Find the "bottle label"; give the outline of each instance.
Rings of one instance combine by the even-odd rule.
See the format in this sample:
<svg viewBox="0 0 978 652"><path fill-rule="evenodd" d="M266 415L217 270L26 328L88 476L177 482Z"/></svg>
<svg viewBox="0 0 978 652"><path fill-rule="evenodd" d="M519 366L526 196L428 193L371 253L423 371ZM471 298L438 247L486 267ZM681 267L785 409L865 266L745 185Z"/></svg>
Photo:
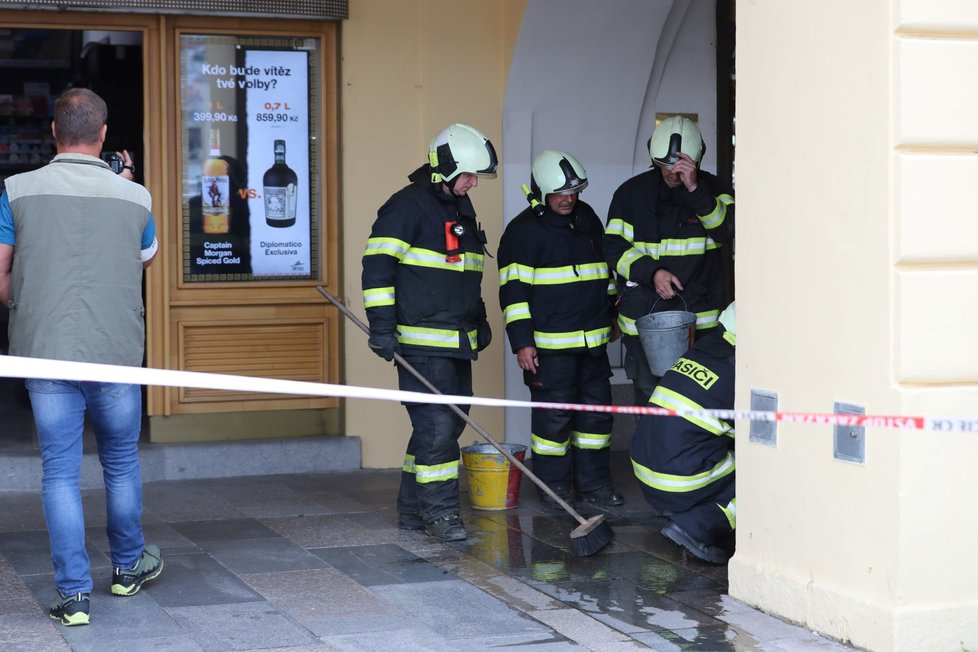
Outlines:
<svg viewBox="0 0 978 652"><path fill-rule="evenodd" d="M296 214L296 184L290 184L285 187L279 187L265 186L263 193L266 221L273 226L291 226L294 222Z"/></svg>

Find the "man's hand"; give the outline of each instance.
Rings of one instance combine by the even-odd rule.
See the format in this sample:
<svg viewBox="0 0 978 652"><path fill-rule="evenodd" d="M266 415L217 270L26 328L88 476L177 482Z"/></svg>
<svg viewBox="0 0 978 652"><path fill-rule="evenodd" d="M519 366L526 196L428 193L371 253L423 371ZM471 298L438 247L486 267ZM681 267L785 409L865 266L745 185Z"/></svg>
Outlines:
<svg viewBox="0 0 978 652"><path fill-rule="evenodd" d="M660 268L653 274L653 285L657 294L663 299L672 299L677 295L676 288L680 291L685 290L679 279L665 268Z"/></svg>
<svg viewBox="0 0 978 652"><path fill-rule="evenodd" d="M393 360L395 353L399 353L399 346L395 334L391 332L380 333L371 331L368 340L368 345L374 353L388 362Z"/></svg>
<svg viewBox="0 0 978 652"><path fill-rule="evenodd" d="M536 373L539 365L537 350L535 346L524 346L517 350L516 354L518 366L525 371L529 371L532 373Z"/></svg>
<svg viewBox="0 0 978 652"><path fill-rule="evenodd" d="M679 177L680 180L688 192L692 192L696 190L698 186L697 175L697 164L687 154L680 152L678 155L679 159L671 168L671 172Z"/></svg>

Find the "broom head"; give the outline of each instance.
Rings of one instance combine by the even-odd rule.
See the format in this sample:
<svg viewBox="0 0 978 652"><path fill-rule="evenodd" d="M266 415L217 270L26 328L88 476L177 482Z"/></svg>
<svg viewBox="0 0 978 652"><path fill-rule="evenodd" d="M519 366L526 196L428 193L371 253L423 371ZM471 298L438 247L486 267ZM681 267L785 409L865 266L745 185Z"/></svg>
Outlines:
<svg viewBox="0 0 978 652"><path fill-rule="evenodd" d="M607 522L605 515L599 514L588 519L585 523L580 525L571 532L570 537L573 551L577 556L586 557L596 553L613 539L613 532Z"/></svg>

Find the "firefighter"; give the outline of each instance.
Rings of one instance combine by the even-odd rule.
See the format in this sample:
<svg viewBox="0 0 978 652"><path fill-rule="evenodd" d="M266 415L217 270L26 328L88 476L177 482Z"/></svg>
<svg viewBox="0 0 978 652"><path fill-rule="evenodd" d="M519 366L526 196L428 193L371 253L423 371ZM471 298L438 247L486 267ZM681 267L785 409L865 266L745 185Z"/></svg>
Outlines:
<svg viewBox="0 0 978 652"><path fill-rule="evenodd" d="M570 153L547 149L533 161L530 188L523 186L531 205L507 225L497 254L500 273L500 300L510 344L534 401L607 405L611 403L610 368L605 346L617 337L613 316L614 285L601 250L602 223L590 206L577 198L588 183L585 169ZM612 416L607 413L533 409L531 419L531 446L534 472L563 499L572 503L574 489L580 501L612 506L623 505L623 497L613 487L609 468ZM555 509L557 502L541 491L543 503Z"/></svg>
<svg viewBox="0 0 978 652"><path fill-rule="evenodd" d="M734 208L733 191L715 176L698 168L706 147L696 124L685 116L675 116L662 121L649 140L649 152L653 165L651 169L627 180L614 193L609 209L604 245L609 267L618 275L618 321L625 347L625 372L634 384L636 405L645 405L658 379L649 368L635 325L636 319L653 311L688 310L696 314L696 335L702 335L714 329L723 302L724 282L720 247L734 238Z"/></svg>
<svg viewBox="0 0 978 652"><path fill-rule="evenodd" d="M668 515L669 523L661 530L662 534L703 561L718 564L726 563L731 554L736 523L735 492L734 430L733 421L703 416L672 416L644 415L640 419L631 443L631 457L634 471L646 499L658 513ZM663 375L650 400L651 405L671 409L733 409L734 399L736 327L735 304L731 303L720 316L718 330L700 340Z"/></svg>
<svg viewBox="0 0 978 652"><path fill-rule="evenodd" d="M495 178L498 159L492 144L480 131L463 124L452 124L436 136L429 145L429 162L409 175L410 184L391 196L378 212L362 260L362 290L370 328L369 347L380 357L390 362L396 351L444 394L472 396L471 363L490 342L491 334L481 293L486 237L478 222L468 193L477 186L480 178ZM397 503L399 528L424 531L442 541L464 540L468 535L459 515L458 483L459 463L458 440L466 424L446 405L405 403L412 425L412 434L407 446ZM397 367L400 390L427 392L421 382L402 367Z"/></svg>

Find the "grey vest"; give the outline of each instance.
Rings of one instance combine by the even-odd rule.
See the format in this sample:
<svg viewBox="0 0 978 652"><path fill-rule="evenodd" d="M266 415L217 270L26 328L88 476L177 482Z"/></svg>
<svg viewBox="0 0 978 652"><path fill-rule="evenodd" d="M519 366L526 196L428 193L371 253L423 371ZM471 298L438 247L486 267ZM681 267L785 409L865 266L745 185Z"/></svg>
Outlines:
<svg viewBox="0 0 978 652"><path fill-rule="evenodd" d="M10 177L5 182L15 229L15 246L11 278L10 355L133 366L142 365L145 340L142 295L141 236L151 217L151 198L146 188L116 175L98 158L80 154L60 154L44 168Z"/></svg>

